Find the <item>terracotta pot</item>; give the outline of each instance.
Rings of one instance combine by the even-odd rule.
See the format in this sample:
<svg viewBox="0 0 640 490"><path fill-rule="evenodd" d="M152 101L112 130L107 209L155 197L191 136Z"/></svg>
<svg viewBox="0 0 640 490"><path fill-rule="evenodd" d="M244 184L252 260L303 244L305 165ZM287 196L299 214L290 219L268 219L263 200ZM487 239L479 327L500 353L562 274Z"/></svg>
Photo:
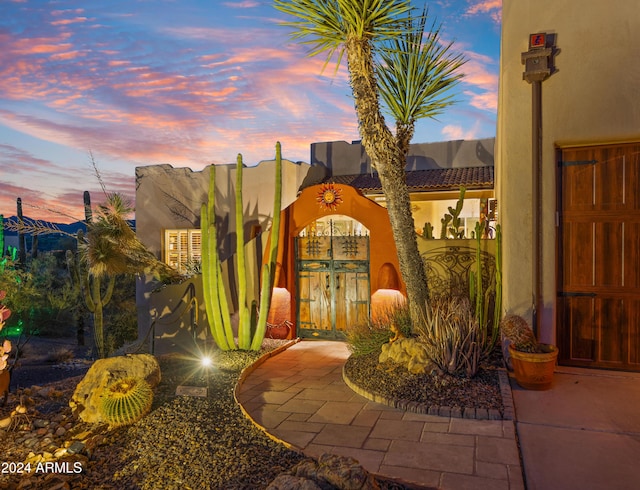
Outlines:
<svg viewBox="0 0 640 490"><path fill-rule="evenodd" d="M278 325L267 325L265 337L271 339L287 339L289 335L290 329L289 325L285 323Z"/></svg>
<svg viewBox="0 0 640 490"><path fill-rule="evenodd" d="M553 375L558 355L558 351L557 347L547 344L538 344L543 348L544 352L536 353L526 353L515 350L512 345L509 345L509 351L517 383L523 388L531 390L546 390L550 388L553 380Z"/></svg>

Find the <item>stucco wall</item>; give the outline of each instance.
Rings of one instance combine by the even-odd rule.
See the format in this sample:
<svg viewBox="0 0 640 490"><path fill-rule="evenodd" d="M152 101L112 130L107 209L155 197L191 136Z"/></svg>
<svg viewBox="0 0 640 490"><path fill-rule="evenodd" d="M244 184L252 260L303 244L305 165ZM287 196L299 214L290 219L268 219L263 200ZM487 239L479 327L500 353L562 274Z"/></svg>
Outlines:
<svg viewBox="0 0 640 490"><path fill-rule="evenodd" d="M544 305L540 336L542 341L555 343L556 252L556 151L558 147L599 144L640 140L640 41L640 12L637 0L617 0L613 2L580 2L572 0L503 0L499 109L496 143L496 184L504 242L504 307L506 311L530 315L532 300L532 214L531 113L532 87L522 77L524 66L521 62L521 53L527 51L529 34L543 32L555 34L558 52L555 58L556 73L542 83L542 167L543 205L542 226L543 266L542 293Z"/></svg>
<svg viewBox="0 0 640 490"><path fill-rule="evenodd" d="M419 143L411 144L407 160L406 170L423 170L445 168L456 168L486 166L494 166L494 137L476 140L459 140L431 143ZM326 175L346 175L364 173L368 173L372 171L369 157L365 153L361 142L357 141L350 143L343 141L315 143L311 144L311 164L326 169Z"/></svg>
<svg viewBox="0 0 640 490"><path fill-rule="evenodd" d="M136 168L136 214L137 234L140 239L157 257L161 258L163 230L167 229L200 227L200 206L207 201L211 165L200 171L193 171L188 168L175 168L170 165L155 165ZM245 237L248 238L251 225L260 225L264 231L268 228L273 210L273 203L275 188L275 172L274 161L264 161L256 166L243 168L243 194L245 226ZM223 233L235 233L235 225L233 216L235 193L236 169L235 165L216 165L216 213L218 217L225 217L231 212L231 218L223 218ZM309 165L283 160L282 181L282 207L285 207L295 200L298 189L308 171ZM222 253L223 259L232 251L227 243Z"/></svg>

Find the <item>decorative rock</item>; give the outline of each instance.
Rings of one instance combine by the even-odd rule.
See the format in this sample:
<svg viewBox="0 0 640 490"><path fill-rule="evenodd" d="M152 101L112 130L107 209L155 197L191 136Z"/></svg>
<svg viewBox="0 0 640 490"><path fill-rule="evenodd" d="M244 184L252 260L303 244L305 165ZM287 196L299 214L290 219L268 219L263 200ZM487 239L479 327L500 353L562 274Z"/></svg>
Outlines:
<svg viewBox="0 0 640 490"><path fill-rule="evenodd" d="M57 459L62 457L67 454L67 449L65 448L58 448L54 453L54 457Z"/></svg>
<svg viewBox="0 0 640 490"><path fill-rule="evenodd" d="M144 378L153 388L160 382L161 376L159 365L155 357L149 354L138 354L101 359L93 364L83 379L77 386L69 404L74 414L78 416L84 421L90 423L97 423L104 422L100 413L100 406L102 395L107 385L114 381L128 377L135 377Z"/></svg>
<svg viewBox="0 0 640 490"><path fill-rule="evenodd" d="M303 461L294 467L291 472L294 476L299 477L316 482L322 488L336 488L342 490L378 490L379 486L371 474L370 474L354 459L350 457L341 456L330 454L322 454L317 461L307 460Z"/></svg>
<svg viewBox="0 0 640 490"><path fill-rule="evenodd" d="M84 450L85 446L84 442L79 441L75 441L67 448L67 452L70 454L75 454L80 453Z"/></svg>
<svg viewBox="0 0 640 490"><path fill-rule="evenodd" d="M428 357L425 345L415 338L399 338L394 342L381 345L381 352L379 356L379 362L383 363L389 360L393 361L406 367L409 372L413 374L420 374L425 373L430 366L431 362Z"/></svg>
<svg viewBox="0 0 640 490"><path fill-rule="evenodd" d="M50 397L49 396L51 392L51 388L45 388L47 387L39 389L35 394L41 397L44 398Z"/></svg>
<svg viewBox="0 0 640 490"><path fill-rule="evenodd" d="M272 481L267 488L267 490L322 490L322 488L313 481L308 479L296 476L284 474L281 474Z"/></svg>

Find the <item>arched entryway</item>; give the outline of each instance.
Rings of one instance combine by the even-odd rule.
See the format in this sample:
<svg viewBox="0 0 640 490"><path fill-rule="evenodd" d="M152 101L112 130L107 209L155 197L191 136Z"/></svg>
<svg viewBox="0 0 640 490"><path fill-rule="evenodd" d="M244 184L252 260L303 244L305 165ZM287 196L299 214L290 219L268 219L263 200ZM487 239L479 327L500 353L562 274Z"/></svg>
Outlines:
<svg viewBox="0 0 640 490"><path fill-rule="evenodd" d="M370 300L369 259L369 231L360 223L347 216L341 215L329 215L314 221L306 226L295 239L296 277L297 302L298 306L297 317L298 335L303 338L344 339L347 326L366 322L369 317Z"/></svg>
<svg viewBox="0 0 640 490"><path fill-rule="evenodd" d="M369 315L379 301L385 301L387 295L371 296L381 288L387 289L389 284L378 284L381 280L389 275L387 270L399 271L396 247L386 209L365 197L354 188L346 185L320 184L303 189L295 202L283 210L275 291L282 300L272 301L271 310L275 313L270 320L274 324L290 324L287 337L342 338L351 325L367 321ZM398 293L406 294L403 282L396 281L394 287Z"/></svg>

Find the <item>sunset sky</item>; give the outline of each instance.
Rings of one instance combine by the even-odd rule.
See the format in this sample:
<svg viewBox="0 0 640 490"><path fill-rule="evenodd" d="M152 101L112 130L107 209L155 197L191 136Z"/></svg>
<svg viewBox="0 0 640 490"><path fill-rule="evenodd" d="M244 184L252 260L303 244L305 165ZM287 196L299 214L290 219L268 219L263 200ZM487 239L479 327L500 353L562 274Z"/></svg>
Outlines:
<svg viewBox="0 0 640 490"><path fill-rule="evenodd" d="M278 24L286 17L274 9L271 0L100 0L0 0L0 212L6 217L16 214L16 197L22 197L25 216L66 222L83 217L82 191L90 190L94 204L104 199L90 160L92 154L108 191L122 192L133 200L135 192L134 167L164 163L199 170L209 164L233 163L240 152L248 166L274 157L275 141L281 141L285 159L308 162L311 142L360 139L345 67L335 73L333 65L322 74L323 58L307 58L305 49L289 39L289 29ZM443 24L442 36L469 60L462 70L467 75L456 91L458 103L437 120L419 121L413 143L492 137L495 133L497 101L501 0L441 0L428 2L430 15ZM58 216L47 209L57 210L71 217Z"/></svg>

